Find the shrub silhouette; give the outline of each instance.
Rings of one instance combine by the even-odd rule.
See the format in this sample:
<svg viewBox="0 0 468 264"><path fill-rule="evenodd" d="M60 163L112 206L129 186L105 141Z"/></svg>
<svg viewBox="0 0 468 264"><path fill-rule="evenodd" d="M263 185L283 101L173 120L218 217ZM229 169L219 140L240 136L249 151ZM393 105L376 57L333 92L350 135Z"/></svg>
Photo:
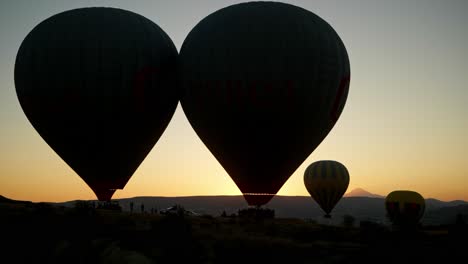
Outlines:
<svg viewBox="0 0 468 264"><path fill-rule="evenodd" d="M343 216L343 226L350 228L348 227L353 227L355 222L355 218L351 215L346 214L346 215Z"/></svg>

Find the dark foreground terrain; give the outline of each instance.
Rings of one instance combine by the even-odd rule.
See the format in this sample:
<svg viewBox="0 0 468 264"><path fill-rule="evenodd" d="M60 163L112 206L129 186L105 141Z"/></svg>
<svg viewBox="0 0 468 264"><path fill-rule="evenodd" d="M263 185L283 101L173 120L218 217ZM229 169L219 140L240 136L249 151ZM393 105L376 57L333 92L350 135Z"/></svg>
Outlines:
<svg viewBox="0 0 468 264"><path fill-rule="evenodd" d="M90 208L85 206L78 206L74 208L59 207L46 204L0 202L0 245L1 263L467 263L467 227L463 219L457 224L446 226L426 226L412 232L403 232L371 222L354 223L354 228L348 222L348 227L328 226L297 219L265 219L226 217L142 214Z"/></svg>

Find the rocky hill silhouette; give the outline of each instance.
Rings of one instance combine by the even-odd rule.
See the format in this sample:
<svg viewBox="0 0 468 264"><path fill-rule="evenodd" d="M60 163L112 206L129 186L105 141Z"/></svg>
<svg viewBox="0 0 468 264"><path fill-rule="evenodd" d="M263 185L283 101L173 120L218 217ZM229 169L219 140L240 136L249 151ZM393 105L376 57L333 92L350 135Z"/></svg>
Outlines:
<svg viewBox="0 0 468 264"><path fill-rule="evenodd" d="M468 232L466 214L467 204L450 203L427 213L436 220L445 215L450 222L455 215L458 221L449 225L423 226L410 232L403 232L390 226L382 225L371 220L357 222L354 226L343 223L339 225L322 224L318 221L323 214L310 197L277 196L268 206L276 211L276 218L257 218L226 215L220 217L220 211L247 207L242 196L199 196L195 197L139 197L115 200L123 207L124 211L95 206L96 201L72 201L65 203L44 203L18 202L1 196L0 203L0 232L2 236L2 258L9 263L241 263L249 262L334 263L386 263L410 262L420 263L455 263L464 257L464 242ZM352 214L369 219L380 217L383 213L382 198L351 197L342 199L331 221L341 221L341 214ZM161 208L174 204L180 204L189 209L197 208L216 215L159 214L147 212L155 207ZM134 212L128 212L130 202L134 202ZM429 201L441 206L444 202ZM139 212L142 203L146 212Z"/></svg>
<svg viewBox="0 0 468 264"><path fill-rule="evenodd" d="M305 196L275 196L265 208L274 209L276 217L281 218L293 218L308 219L329 224L341 224L345 215L351 215L359 221L372 221L380 224L391 225L386 216L384 202L384 198L358 197L343 197L333 210L331 220L323 219L324 214L318 205L311 197ZM155 211L159 211L177 204L184 206L185 208L201 214L205 214L215 216L220 216L224 210L228 215L237 213L239 209L247 208L247 204L242 196L189 196L185 197L136 197L132 198L116 199L124 211L130 211L130 203L135 204L135 210L139 210L142 203L146 212ZM431 198L426 200L426 210L421 222L427 225L432 225L449 224L454 222L458 214L468 215L468 202L459 200L455 201L446 202ZM69 207L73 207L76 201L71 201L58 204Z"/></svg>

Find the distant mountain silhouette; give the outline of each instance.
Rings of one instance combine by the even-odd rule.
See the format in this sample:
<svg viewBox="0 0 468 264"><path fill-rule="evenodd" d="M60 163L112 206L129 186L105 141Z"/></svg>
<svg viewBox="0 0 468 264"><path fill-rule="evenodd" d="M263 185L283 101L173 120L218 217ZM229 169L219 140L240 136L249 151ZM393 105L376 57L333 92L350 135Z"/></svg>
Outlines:
<svg viewBox="0 0 468 264"><path fill-rule="evenodd" d="M423 219L423 223L428 225L449 224L455 224L457 217L459 214L463 215L465 219L468 219L468 203L461 201L453 201L451 202L447 202L448 206L442 206L438 208L434 209L427 209Z"/></svg>
<svg viewBox="0 0 468 264"><path fill-rule="evenodd" d="M453 207L467 204L467 201L457 200L447 202L441 201L433 198L429 198L425 200L426 202L426 210L436 210L445 207Z"/></svg>
<svg viewBox="0 0 468 264"><path fill-rule="evenodd" d="M385 196L380 195L371 193L361 188L357 188L345 194L344 197L362 197L379 198L385 198Z"/></svg>
<svg viewBox="0 0 468 264"><path fill-rule="evenodd" d="M346 197L341 199L332 212L332 219L330 220L323 218L324 213L313 199L308 196L275 196L265 207L275 210L276 217L285 218L295 218L310 219L320 222L334 224L341 224L343 220L343 215L351 215L359 221L366 220L388 225L390 222L386 217L386 213L384 203L384 198L358 197ZM229 215L238 212L239 209L247 208L247 204L242 196L190 196L186 197L139 197L120 199L116 199L124 211L130 211L130 203L133 202L135 207L134 211L139 212L140 205L143 204L146 212L150 212L152 208L159 211L177 204L181 205L187 209L202 214L207 214L215 216L219 216L224 211ZM446 202L434 199L426 199L426 211L421 223L430 225L447 224L453 222L458 213L468 215L468 202L462 201L456 201ZM65 202L59 204L70 207L74 206L76 201Z"/></svg>
<svg viewBox="0 0 468 264"><path fill-rule="evenodd" d="M131 201L139 210L142 202L150 213L143 214L137 209L132 213L112 209L94 201L83 201L77 202L16 204L14 200L0 197L0 232L2 236L2 259L13 259L12 263L209 263L279 262L306 263L455 263L463 263L466 244L468 203L438 208L426 214L421 232L406 232L390 227L384 220L383 198L351 197L342 199L330 220L322 218L323 213L310 197L300 196L296 197L280 196L274 198L267 206L275 209L277 219L250 219L234 217L190 216L159 215L151 214L151 208L162 208L177 203L188 209L199 208L220 216L222 208L235 212L240 208L245 208L246 204L242 196L198 196L194 197L139 197L113 200L128 210ZM348 221L343 227L344 214L351 214L356 221ZM350 222L355 222L355 228L350 228ZM441 204L445 203L434 200L429 202Z"/></svg>
<svg viewBox="0 0 468 264"><path fill-rule="evenodd" d="M32 204L32 202L31 201L27 201L13 200L8 198L1 195L0 196L0 203L15 204Z"/></svg>
<svg viewBox="0 0 468 264"><path fill-rule="evenodd" d="M391 224L387 218L384 203L384 198L358 197L346 197L341 199L332 212L332 220L322 218L324 213L313 199L308 196L276 196L265 207L275 210L276 217L283 218L294 218L311 219L320 223L341 224L343 220L343 215L350 215L359 221L371 221L386 225ZM130 202L134 203L134 212L139 214L141 204L143 204L146 212L150 213L152 209L159 211L177 204L181 205L186 209L191 210L200 214L208 214L214 216L220 216L224 210L228 215L237 213L239 209L247 208L247 204L242 196L189 196L185 197L139 197L119 199L112 200L118 202L124 211L130 211ZM426 209L422 221L423 224L430 225L453 224L458 214L468 216L468 202L458 200L446 202L431 198L426 200ZM0 203L31 204L31 202L25 201L17 201L1 196L0 197ZM70 207L74 207L77 201L70 201L62 203L48 203L53 205Z"/></svg>

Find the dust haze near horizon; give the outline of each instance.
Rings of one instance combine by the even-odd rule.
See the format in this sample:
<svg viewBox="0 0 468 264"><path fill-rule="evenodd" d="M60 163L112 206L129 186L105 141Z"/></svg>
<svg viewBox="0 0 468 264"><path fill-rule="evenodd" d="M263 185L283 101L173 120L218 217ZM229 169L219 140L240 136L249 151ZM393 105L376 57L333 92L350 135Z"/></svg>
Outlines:
<svg viewBox="0 0 468 264"><path fill-rule="evenodd" d="M332 159L342 162L350 172L349 190L360 187L370 192L385 195L396 189L415 190L424 196L445 200L468 199L468 116L468 90L465 83L468 71L468 18L465 14L468 9L468 2L462 0L438 1L403 1L364 0L360 1L284 1L312 11L327 21L339 34L346 46L351 64L351 82L348 100L342 115L329 135L288 180L278 194L283 195L308 195L303 182L303 173L308 165L316 160ZM95 195L79 176L45 143L26 118L16 98L13 74L16 54L23 39L38 23L55 14L70 9L92 6L105 6L121 8L140 14L155 22L168 34L179 49L190 30L204 17L217 10L240 1L120 1L1 1L0 6L0 55L0 195L19 200L46 201L62 201L80 199L95 199ZM144 196L238 195L242 193L192 129L179 105L166 131L127 184L124 190L118 190L113 198Z"/></svg>

